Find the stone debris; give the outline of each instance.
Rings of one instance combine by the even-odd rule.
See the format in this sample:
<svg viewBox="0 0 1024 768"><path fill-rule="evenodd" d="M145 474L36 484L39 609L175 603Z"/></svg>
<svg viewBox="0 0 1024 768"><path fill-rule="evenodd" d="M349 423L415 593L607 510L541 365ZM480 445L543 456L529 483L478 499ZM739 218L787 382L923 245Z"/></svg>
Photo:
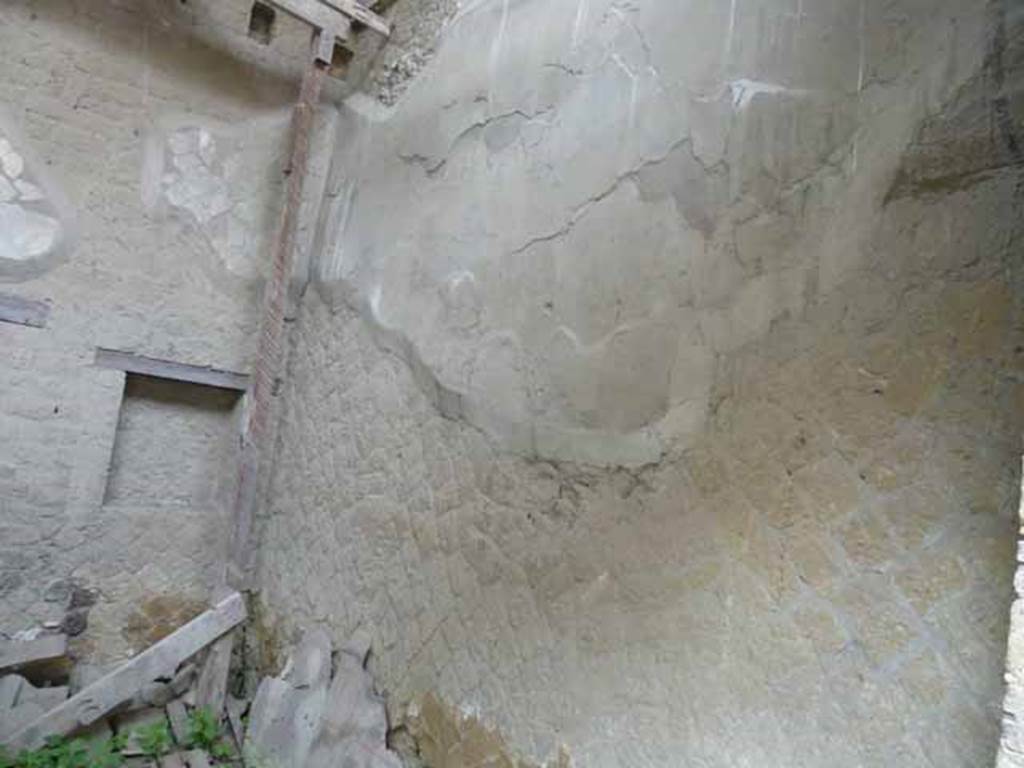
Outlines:
<svg viewBox="0 0 1024 768"><path fill-rule="evenodd" d="M331 672L331 642L322 630L314 630L306 634L290 656L280 678L267 678L260 684L253 702L244 746L246 755L255 760L265 760L276 766L305 766L315 740L323 714Z"/></svg>
<svg viewBox="0 0 1024 768"><path fill-rule="evenodd" d="M58 634L56 635L44 635L28 640L12 640L0 644L0 673L11 671L23 671L67 659L67 636Z"/></svg>
<svg viewBox="0 0 1024 768"><path fill-rule="evenodd" d="M369 649L369 636L358 632L341 651L336 673L331 681L331 648L328 638L320 629L307 633L290 657L280 678L266 678L261 684L252 706L244 752L250 762L282 768L401 768L398 756L386 749L387 718L383 700L376 692L365 664Z"/></svg>
<svg viewBox="0 0 1024 768"><path fill-rule="evenodd" d="M11 751L39 748L49 738L66 736L99 722L117 710L130 709L145 700L169 703L185 680L190 680L191 676L181 674L188 661L243 622L247 616L244 599L237 593L230 593L205 612L140 654L65 700L67 692L65 688L60 702L51 697L27 723L20 721L4 734L4 741ZM13 642L5 648L5 658L14 662L14 666L23 666L26 659L52 659L59 646L50 637L32 641L34 651ZM61 638L61 654L66 650L66 638ZM163 709L154 709L160 718L165 718ZM23 685L18 700L25 694Z"/></svg>
<svg viewBox="0 0 1024 768"><path fill-rule="evenodd" d="M39 717L58 705L67 698L68 690L67 686L35 687L26 679L18 675L8 675L0 679L0 743L7 736L19 728Z"/></svg>

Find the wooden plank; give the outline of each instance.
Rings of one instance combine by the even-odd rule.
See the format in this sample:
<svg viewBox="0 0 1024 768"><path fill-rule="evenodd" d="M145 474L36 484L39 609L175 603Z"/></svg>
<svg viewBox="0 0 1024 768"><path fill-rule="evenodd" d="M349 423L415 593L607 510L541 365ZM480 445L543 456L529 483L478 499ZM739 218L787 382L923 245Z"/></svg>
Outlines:
<svg viewBox="0 0 1024 768"><path fill-rule="evenodd" d="M158 359L121 351L100 348L96 350L95 364L100 367L155 377L243 392L247 390L249 379L247 375L218 369L211 367L202 367Z"/></svg>
<svg viewBox="0 0 1024 768"><path fill-rule="evenodd" d="M166 712L174 739L179 745L184 746L188 745L190 734L190 725L187 711L184 703L180 700L175 700L168 703L166 707Z"/></svg>
<svg viewBox="0 0 1024 768"><path fill-rule="evenodd" d="M45 327L50 313L50 306L47 302L29 300L10 294L0 294L0 321L32 327L41 328Z"/></svg>
<svg viewBox="0 0 1024 768"><path fill-rule="evenodd" d="M21 670L34 665L64 658L67 654L67 637L62 634L57 635L46 635L30 641L7 641L0 644L0 673L17 670Z"/></svg>
<svg viewBox="0 0 1024 768"><path fill-rule="evenodd" d="M145 684L161 677L172 677L179 665L244 621L246 617L245 601L239 593L232 593L216 605L156 644L12 735L8 745L13 750L38 748L50 737L67 735L84 726L90 725L133 698Z"/></svg>
<svg viewBox="0 0 1024 768"><path fill-rule="evenodd" d="M243 700L228 695L225 706L228 717L228 721L239 753L241 753L243 748L245 732L242 717L248 704Z"/></svg>
<svg viewBox="0 0 1024 768"><path fill-rule="evenodd" d="M197 709L206 709L219 720L224 709L234 638L230 633L220 639L210 647L202 668L196 688L195 705Z"/></svg>

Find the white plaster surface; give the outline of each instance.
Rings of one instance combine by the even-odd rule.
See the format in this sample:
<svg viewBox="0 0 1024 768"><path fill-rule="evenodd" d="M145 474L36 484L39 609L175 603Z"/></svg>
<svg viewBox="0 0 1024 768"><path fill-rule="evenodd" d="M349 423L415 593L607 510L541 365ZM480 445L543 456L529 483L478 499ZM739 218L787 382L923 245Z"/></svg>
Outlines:
<svg viewBox="0 0 1024 768"><path fill-rule="evenodd" d="M60 222L50 217L27 209L15 204L5 203L0 205L0 259L8 259L14 261L23 261L38 258L50 252L56 244L60 233Z"/></svg>

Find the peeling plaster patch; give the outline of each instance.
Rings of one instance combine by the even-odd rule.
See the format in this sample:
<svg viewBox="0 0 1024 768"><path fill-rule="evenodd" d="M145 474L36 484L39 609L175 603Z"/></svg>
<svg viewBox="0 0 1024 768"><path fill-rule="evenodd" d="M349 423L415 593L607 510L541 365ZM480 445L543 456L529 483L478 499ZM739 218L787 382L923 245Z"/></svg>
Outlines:
<svg viewBox="0 0 1024 768"><path fill-rule="evenodd" d="M8 140L0 138L0 166L2 166L4 173L11 179L17 179L22 173L24 169L24 161L21 155L15 152Z"/></svg>
<svg viewBox="0 0 1024 768"><path fill-rule="evenodd" d="M20 206L5 203L0 205L0 259L9 259L15 261L26 261L42 257L53 250L57 243L61 230L60 223L51 217L25 209Z"/></svg>
<svg viewBox="0 0 1024 768"><path fill-rule="evenodd" d="M732 102L735 109L742 111L749 107L755 97L762 94L769 95L779 95L802 96L806 95L806 91L788 88L778 84L741 78L728 83L732 98Z"/></svg>
<svg viewBox="0 0 1024 768"><path fill-rule="evenodd" d="M33 184L19 178L14 185L19 193L19 199L23 202L36 202L46 199L40 188Z"/></svg>
<svg viewBox="0 0 1024 768"><path fill-rule="evenodd" d="M258 151L263 158L276 156L273 148L251 147L228 126L216 131L204 126L179 124L167 130L144 172L144 195L151 206L161 197L172 208L185 212L202 230L224 267L234 275L247 279L259 278L260 255L263 251L263 240L272 219L263 200L253 197L253 191L266 185L266 164L255 160Z"/></svg>
<svg viewBox="0 0 1024 768"><path fill-rule="evenodd" d="M0 279L19 280L34 277L51 266L55 258L60 255L68 238L66 219L60 211L66 211L67 205L54 197L52 188L44 186L33 171L33 161L15 148L17 141L0 129Z"/></svg>

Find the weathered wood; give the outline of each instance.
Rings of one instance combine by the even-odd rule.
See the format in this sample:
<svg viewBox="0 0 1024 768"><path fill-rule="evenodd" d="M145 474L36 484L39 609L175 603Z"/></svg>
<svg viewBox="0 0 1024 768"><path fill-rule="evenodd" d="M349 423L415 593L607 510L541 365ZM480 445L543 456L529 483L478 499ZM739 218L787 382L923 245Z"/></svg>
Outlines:
<svg viewBox="0 0 1024 768"><path fill-rule="evenodd" d="M228 717L229 726L233 735L236 746L241 754L244 745L245 731L242 717L248 704L244 700L228 695L226 701L225 707Z"/></svg>
<svg viewBox="0 0 1024 768"><path fill-rule="evenodd" d="M285 200L272 251L272 272L265 288L261 326L240 455L239 476L232 512L232 527L225 578L232 587L244 589L248 586L253 555L252 530L258 496L259 472L263 471L272 433L272 400L284 356L285 334L285 309L295 257L298 223L310 153L310 137L317 105L326 75L326 65L315 60L306 68L291 120L291 136ZM318 30L311 41L313 52L318 49L322 34Z"/></svg>
<svg viewBox="0 0 1024 768"><path fill-rule="evenodd" d="M179 745L184 746L188 744L190 733L190 727L188 715L185 705L181 700L175 700L168 703L166 707L167 720L169 720L172 734L175 740Z"/></svg>
<svg viewBox="0 0 1024 768"><path fill-rule="evenodd" d="M61 635L45 635L31 641L7 641L0 644L0 673L9 671L22 670L41 663L45 663L64 658L67 654L67 636Z"/></svg>
<svg viewBox="0 0 1024 768"><path fill-rule="evenodd" d="M156 644L12 735L8 743L14 750L39 747L50 737L66 735L81 727L90 725L133 698L145 684L161 677L171 677L179 665L241 623L246 617L245 603L240 594L233 593L213 607Z"/></svg>
<svg viewBox="0 0 1024 768"><path fill-rule="evenodd" d="M99 348L96 353L95 364L100 367L190 383L237 391L246 391L250 379L247 375L213 368L196 366L153 358L121 351Z"/></svg>
<svg viewBox="0 0 1024 768"><path fill-rule="evenodd" d="M347 34L336 34L334 30L347 30L350 18L385 36L390 36L390 26L382 17L353 0L269 0L273 5L318 29L334 34L344 40Z"/></svg>
<svg viewBox="0 0 1024 768"><path fill-rule="evenodd" d="M234 639L233 634L229 633L220 639L210 647L203 665L196 688L195 705L197 709L205 709L219 719L223 711L227 689L228 677Z"/></svg>
<svg viewBox="0 0 1024 768"><path fill-rule="evenodd" d="M8 294L0 294L0 321L32 327L41 328L45 327L50 313L50 305L46 302L30 300Z"/></svg>
<svg viewBox="0 0 1024 768"><path fill-rule="evenodd" d="M322 0L326 5L339 11L386 37L390 35L390 26L382 17L363 6L354 0Z"/></svg>

